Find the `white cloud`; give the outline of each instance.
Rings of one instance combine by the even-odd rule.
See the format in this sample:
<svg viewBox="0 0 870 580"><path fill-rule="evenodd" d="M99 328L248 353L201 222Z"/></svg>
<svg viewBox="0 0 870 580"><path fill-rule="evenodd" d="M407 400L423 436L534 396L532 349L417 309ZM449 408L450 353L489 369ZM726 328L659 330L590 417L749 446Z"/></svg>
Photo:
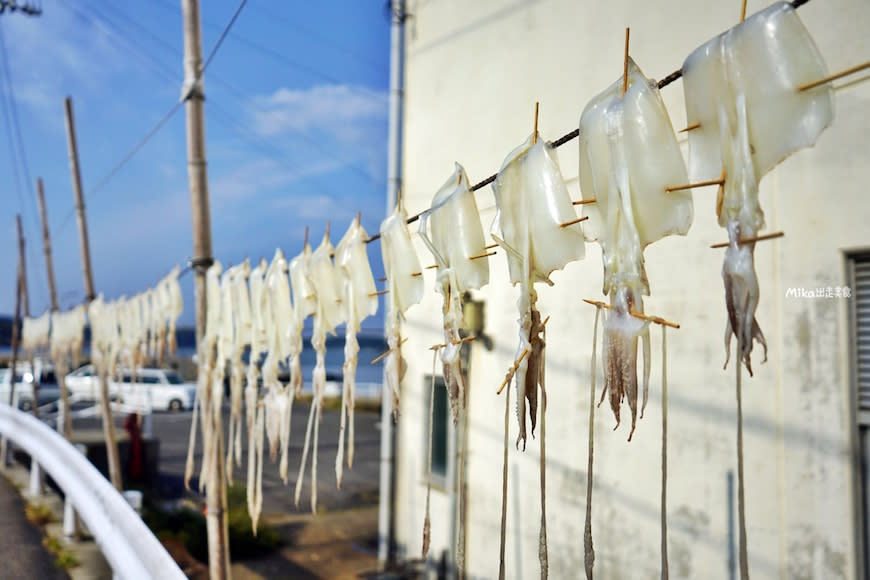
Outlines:
<svg viewBox="0 0 870 580"><path fill-rule="evenodd" d="M275 160L264 158L257 158L236 165L232 170L211 179L210 192L213 199L220 201L224 200L231 201L243 200L255 197L265 192L273 192L276 188L285 187L292 183L329 173L341 167L342 163L337 161L327 160L307 164L303 167L292 167L288 164L282 164ZM314 184L312 188L316 189L318 185Z"/></svg>
<svg viewBox="0 0 870 580"><path fill-rule="evenodd" d="M260 97L255 100L259 108L253 113L257 130L262 136L274 136L289 132L300 132L307 133L312 130L323 131L342 141L358 143L368 132L366 127L373 122L384 123L387 113L387 93L346 85L322 85L302 90L282 88L265 97Z"/></svg>

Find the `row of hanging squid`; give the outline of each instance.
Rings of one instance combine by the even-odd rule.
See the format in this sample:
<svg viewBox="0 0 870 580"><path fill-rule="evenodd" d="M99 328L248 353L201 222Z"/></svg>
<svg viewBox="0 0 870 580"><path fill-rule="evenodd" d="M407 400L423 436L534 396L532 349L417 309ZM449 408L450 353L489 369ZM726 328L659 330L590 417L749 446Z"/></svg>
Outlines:
<svg viewBox="0 0 870 580"><path fill-rule="evenodd" d="M584 549L587 578L592 578L594 563L591 523L593 428L599 314L604 309L601 363L604 379L599 406L606 397L619 427L624 403L631 414L630 441L647 404L651 371L650 322L667 323L644 312L643 298L650 294L643 249L666 236L687 234L694 218L692 186L718 185L716 218L729 237L722 270L726 301L725 365L730 357L732 336L737 339L737 390L740 397L740 365L752 373L751 355L755 341L768 350L755 316L760 294L754 263L754 245L765 225L757 188L761 177L794 151L812 145L833 119L833 91L830 82L802 88L828 75L826 65L792 5L779 1L692 51L682 66L690 160L687 168L657 85L627 56L624 74L585 106L579 120L580 200L572 200L563 179L554 146L534 132L507 156L493 183L497 212L489 232L495 243L488 245L469 178L458 163L421 216L418 234L434 260L437 290L443 297L443 343L436 346L455 426L461 424L469 387L461 362L462 345L474 339L463 328L462 297L491 283L488 260L497 246L507 258L510 283L519 286L517 349L502 386L515 385L518 448L541 423L541 522L539 552L542 578L548 574L545 495L546 317L537 308L536 283L551 285L550 274L585 256L585 242L596 241L602 248L604 302L597 302L593 340L587 503ZM255 530L262 507L263 457L266 447L286 485L288 478L290 424L293 402L304 385L300 361L304 320L312 316L316 364L311 377L313 395L295 489L297 508L310 456L311 510L317 507L317 452L325 384L326 336L346 324L339 447L335 459L336 484L341 487L344 465L353 465L355 376L359 348L356 338L364 318L377 314L379 294L386 294L385 333L389 350L382 356L394 417L400 412L400 386L406 367L402 354L401 320L424 295L423 270L401 200L378 228L387 287L378 291L365 250L370 239L357 217L334 247L328 229L316 250L305 241L302 252L288 260L279 248L271 261L245 262L225 269L216 261L205 275L208 308L204 340L199 346L199 378L185 479L191 479L198 421L205 442L199 486L208 486L228 373L230 408L226 463L228 479L241 464L243 434L248 440L247 488L249 509ZM742 418L738 417L738 446L741 579L748 579L742 469ZM149 350L162 352L165 336L159 327L145 333ZM504 577L506 512L502 501L500 577ZM510 391L506 389L504 495L507 491L507 443ZM662 517L662 576L667 577L666 517ZM666 507L666 443L663 439L662 512ZM102 302L91 305L91 328L104 317ZM666 390L666 336L662 336L662 390ZM424 558L429 544L428 499L422 544ZM289 370L288 384L278 379L281 366ZM95 344L102 345L104 333L95 328ZM464 557L460 554L456 566L464 574ZM644 360L638 379L638 347ZM663 417L666 421L666 396L663 392Z"/></svg>
<svg viewBox="0 0 870 580"><path fill-rule="evenodd" d="M716 213L729 238L722 270L726 302L725 367L730 359L732 336L737 341L737 390L740 397L740 365L752 373L751 354L756 341L767 351L765 337L755 318L760 296L753 251L765 225L757 188L761 177L794 151L812 145L833 119L833 91L831 82L813 83L828 76L824 61L792 5L781 1L754 15L693 51L682 65L688 128L689 167L685 162L656 82L648 78L627 54L624 74L585 106L579 120L579 160L581 200L572 201L561 175L554 147L535 132L507 156L492 185L498 210L489 232L496 244L487 245L475 200L464 169L458 163L420 218L419 234L437 266L436 290L443 295L444 344L438 346L454 422L464 411L467 386L458 351L467 339L462 324L462 296L490 282L487 259L496 245L506 254L511 284L519 285L517 350L501 388L513 382L516 390L517 446L534 432L539 409L543 431L546 405L545 375L546 317L538 310L535 283L552 284L549 274L585 256L584 242L599 242L603 259L603 292L609 303L589 301L605 311L602 352L604 385L599 404L607 397L618 428L623 404L627 403L631 417L629 442L647 405L651 370L650 322L679 326L644 312L643 298L651 294L643 254L645 247L669 235L686 235L694 219L692 186L718 185ZM385 248L384 259L392 300L386 323L394 376L403 367L397 326L393 324L419 296L420 263L405 251L392 263ZM742 421L739 417L738 442L741 578L748 578L742 467ZM541 433L541 523L539 556L542 576L547 577L545 481L545 440ZM588 508L584 544L587 577L592 579L594 560L591 527L592 431L590 423ZM400 203L385 223L393 239L407 239L406 216ZM662 511L666 509L666 444L663 440ZM503 501L500 577L504 577L505 505ZM423 557L429 546L428 500L423 533ZM662 575L667 578L667 541L662 542ZM456 566L464 573L460 539ZM642 375L638 378L638 347L643 355ZM463 534L464 518L459 514L459 539ZM663 391L666 386L663 334ZM507 490L506 448L503 493ZM663 433L666 437L666 411L663 407ZM595 395L593 370L591 421ZM597 345L597 312L593 343ZM583 206L579 218L573 206Z"/></svg>
<svg viewBox="0 0 870 580"><path fill-rule="evenodd" d="M604 312L602 355L604 385L599 404L607 397L618 428L624 403L631 414L630 441L647 404L651 369L650 322L674 325L644 312L643 297L651 294L642 251L649 245L669 235L686 235L693 221L692 186L718 185L717 218L729 237L722 272L726 297L726 366L732 337L736 337L739 361L752 373L751 356L754 341L767 346L755 316L760 294L752 254L764 221L758 197L758 180L792 152L812 144L833 119L833 91L829 82L802 91L802 85L827 76L827 67L791 4L780 1L694 50L682 67L687 113L690 164L688 170L656 83L627 57L624 75L586 105L579 120L581 200L572 201L561 174L554 147L535 132L507 156L492 185L498 210L489 232L496 243L488 246L469 178L458 163L420 218L418 234L434 260L437 290L443 297L443 343L436 346L455 426L460 424L469 386L461 364L461 345L475 338L463 329L462 296L491 282L487 259L500 247L508 259L510 283L520 286L517 352L501 388L513 382L516 390L517 446L535 432L539 409L544 430L546 322L537 307L536 283L552 284L550 274L585 256L584 242L597 241L602 249L604 302L591 301ZM252 269L247 261L224 272L218 262L207 273L209 311L198 395L207 449L219 422L225 372L229 368L231 412L227 458L228 477L241 462L242 430L249 440L248 502L255 527L262 504L261 482L265 445L287 483L290 412L303 383L299 362L305 318L314 316L312 343L318 358L312 376L313 394L295 493L297 507L310 454L312 510L316 510L318 437L325 381L325 340L340 324L347 324L339 448L335 460L336 482L341 485L344 461L353 466L354 375L359 351L355 338L363 319L376 313L378 294L387 294L385 373L385 388L391 392L394 417L400 411L399 388L406 367L402 354L401 319L424 294L423 268L415 249L401 198L379 230L387 287L377 291L365 251L369 237L356 218L335 249L327 233L315 251L308 246L288 263L279 249L270 264L263 260ZM591 528L592 430L590 426L588 507L584 545L587 577L592 578L594 559ZM541 576L547 575L544 437L541 436ZM278 378L279 363L290 368L290 381L285 386ZM748 578L745 540L741 544L741 577ZM666 444L663 440L662 510L665 505ZM506 516L503 512L500 576L504 576L504 533ZM428 501L423 544L424 558L429 544ZM667 577L667 552L663 541L662 572ZM638 380L638 346L643 356L642 375ZM241 354L250 348L246 377ZM593 417L595 391L593 374L590 421ZM742 440L738 445L742 489ZM592 365L597 349L597 312ZM460 551L457 566L463 574L464 558ZM739 525L745 529L742 501Z"/></svg>

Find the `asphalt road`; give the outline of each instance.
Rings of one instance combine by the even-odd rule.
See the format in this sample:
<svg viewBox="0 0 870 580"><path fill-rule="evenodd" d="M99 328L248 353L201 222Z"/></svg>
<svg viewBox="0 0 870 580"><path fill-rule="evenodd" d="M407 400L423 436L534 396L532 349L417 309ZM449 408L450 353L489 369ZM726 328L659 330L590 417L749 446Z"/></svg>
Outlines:
<svg viewBox="0 0 870 580"><path fill-rule="evenodd" d="M335 460L337 452L340 417L338 410L324 409L320 426L318 462L318 508L330 511L376 504L378 500L380 427L380 417L378 413L357 411L355 415L355 452L353 469L348 469L345 464L342 489L336 489ZM296 512L293 496L301 459L310 406L307 402L295 401L292 412L288 483L286 487L278 473L279 453L275 463L269 462L267 442L263 472L263 514ZM183 478L192 412L170 413L162 412L153 414L154 435L160 440L160 473L165 479L179 481ZM300 503L300 511L310 510L311 451L310 451ZM234 481L245 485L247 476L247 434L243 433L242 465L234 468ZM201 437L198 431L194 477L198 476L201 460ZM224 406L224 426L228 424L229 408Z"/></svg>
<svg viewBox="0 0 870 580"><path fill-rule="evenodd" d="M0 534L3 540L0 544L0 559L2 563L0 578L19 579L33 578L46 579L69 579L68 574L52 565L54 558L42 545L42 533L27 520L25 514L25 504L18 492L4 477L0 477Z"/></svg>

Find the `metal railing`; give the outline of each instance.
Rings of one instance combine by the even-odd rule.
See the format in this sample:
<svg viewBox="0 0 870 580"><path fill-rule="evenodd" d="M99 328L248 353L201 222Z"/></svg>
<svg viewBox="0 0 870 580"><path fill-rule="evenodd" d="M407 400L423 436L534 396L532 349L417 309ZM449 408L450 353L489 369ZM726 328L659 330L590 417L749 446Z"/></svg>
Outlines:
<svg viewBox="0 0 870 580"><path fill-rule="evenodd" d="M125 499L87 459L84 455L60 435L29 413L22 412L7 405L0 405L0 434L9 439L38 462L70 499L74 508L94 537L116 577L136 579L145 578L186 578L179 567Z"/></svg>

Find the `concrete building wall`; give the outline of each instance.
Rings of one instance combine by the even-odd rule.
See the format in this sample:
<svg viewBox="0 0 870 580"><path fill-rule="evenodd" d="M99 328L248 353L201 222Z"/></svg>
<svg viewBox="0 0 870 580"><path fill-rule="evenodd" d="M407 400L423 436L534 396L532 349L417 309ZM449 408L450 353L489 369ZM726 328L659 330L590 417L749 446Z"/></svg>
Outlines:
<svg viewBox="0 0 870 580"><path fill-rule="evenodd" d="M870 130L870 82L836 91L836 119L814 148L796 153L761 180L761 200L769 231L784 230L785 238L756 245L756 264L762 295L757 317L770 345L769 361L761 365L761 348L754 350L755 378L744 377L745 464L749 563L753 578L855 578L857 570L856 528L861 507L855 500L853 393L850 378L849 300L786 298L786 289L845 286L845 251L870 247L868 135ZM535 100L540 102L540 134L550 141L575 128L584 105L622 74L624 26L631 26L631 54L645 74L659 79L676 69L693 49L737 21L741 3L660 1L655 3L630 2L409 0L407 26L404 137L404 198L410 214L425 209L458 160L474 183L496 171L506 154L531 134ZM645 253L651 291L645 310L682 323L682 329L668 333L670 570L673 578L729 579L729 559L736 556L736 479L736 416L734 359L723 372L725 309L721 270L724 251L708 247L728 237L715 221L715 187L695 190L695 222L687 237L669 237L650 246ZM553 274L554 287L538 287L541 315L551 317L547 330L547 433L550 572L555 579L582 576L592 327L595 310L580 299L601 299L602 265L598 244L588 244L586 259ZM651 400L630 444L626 419L617 431L607 404L596 410L593 521L597 577L612 579L659 578L660 563L661 329L653 327ZM473 342L470 367L467 568L474 577L496 577L498 565L504 399L494 394L513 358L517 343L517 288L510 287L503 251L491 259L491 283L475 296L485 302L485 333L493 339L493 350ZM408 361L398 433L395 513L397 538L407 558L419 556L424 512L427 375L432 369L431 345L441 342L441 296L434 291L434 272L427 269L425 300L409 311L403 351ZM525 452L510 449L507 548L508 577L538 577L539 439L530 440ZM811 1L799 11L832 71L866 59L870 4L862 0ZM432 491L432 551L435 557L448 548L451 522L447 488ZM572 194L579 199L577 140L558 149L562 172ZM686 125L680 81L662 90L675 130ZM476 196L487 232L494 216L494 198L488 186ZM517 433L512 393L510 442ZM418 239L421 263L433 261ZM749 2L750 14L767 4Z"/></svg>

